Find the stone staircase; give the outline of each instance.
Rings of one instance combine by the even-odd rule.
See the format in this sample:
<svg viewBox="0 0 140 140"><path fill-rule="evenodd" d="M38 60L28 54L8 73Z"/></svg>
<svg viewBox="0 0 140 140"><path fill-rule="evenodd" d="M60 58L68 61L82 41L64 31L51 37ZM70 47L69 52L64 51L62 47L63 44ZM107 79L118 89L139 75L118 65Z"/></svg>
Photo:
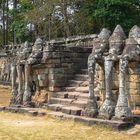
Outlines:
<svg viewBox="0 0 140 140"><path fill-rule="evenodd" d="M87 69L83 69L79 72L80 73L75 75L74 79L69 81L69 86L64 89L63 91L59 92L54 92L50 100L50 104L46 106L51 110L56 111L57 111L71 115L76 115L80 116L83 115L83 112L87 104L88 94L89 90L88 83L88 73ZM97 96L96 95L99 104L101 102L99 97Z"/></svg>

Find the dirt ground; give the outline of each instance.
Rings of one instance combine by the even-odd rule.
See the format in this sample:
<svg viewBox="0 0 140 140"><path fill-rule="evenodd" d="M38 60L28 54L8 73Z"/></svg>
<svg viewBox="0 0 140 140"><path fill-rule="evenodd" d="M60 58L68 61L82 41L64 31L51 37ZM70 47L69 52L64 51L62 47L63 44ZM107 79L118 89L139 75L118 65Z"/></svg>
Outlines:
<svg viewBox="0 0 140 140"><path fill-rule="evenodd" d="M133 130L119 132L111 130L112 129L96 126L90 127L84 124L80 123L76 123L71 120L61 120L48 117L33 117L25 115L16 114L0 112L0 140L140 140L140 128L136 129L137 128L133 128Z"/></svg>
<svg viewBox="0 0 140 140"><path fill-rule="evenodd" d="M26 115L17 114L5 112L0 112L0 140L140 140L140 125L137 125L136 127L126 131L123 131L119 132L111 130L111 129L99 126L95 126L91 127L86 125L82 123L78 123L71 120L63 120L51 118L46 116L44 117L34 117ZM4 88L6 87L1 87L0 90L0 105L8 105L9 100L10 96L10 89Z"/></svg>
<svg viewBox="0 0 140 140"><path fill-rule="evenodd" d="M11 88L6 86L1 86L0 84L0 105L9 105L10 96Z"/></svg>

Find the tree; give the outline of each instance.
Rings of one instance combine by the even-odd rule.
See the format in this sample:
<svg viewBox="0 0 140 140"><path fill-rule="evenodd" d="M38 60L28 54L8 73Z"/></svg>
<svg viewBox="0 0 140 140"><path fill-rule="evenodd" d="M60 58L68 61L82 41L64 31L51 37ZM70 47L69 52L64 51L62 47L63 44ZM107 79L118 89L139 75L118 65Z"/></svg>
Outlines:
<svg viewBox="0 0 140 140"><path fill-rule="evenodd" d="M12 8L9 12L9 17L11 18L10 25L10 30L13 34L13 40L14 44L23 42L27 40L31 41L31 38L30 33L27 27L28 23L28 21L26 21L25 14L27 12L32 8L32 2L27 0L20 0L19 2L16 0L14 0L13 5L13 10Z"/></svg>
<svg viewBox="0 0 140 140"><path fill-rule="evenodd" d="M1 13L0 18L2 19L1 23L3 23L1 34L2 36L3 44L7 44L8 42L19 43L28 40L34 42L35 38L39 36L47 40L48 40L60 37L68 37L74 35L79 35L97 33L99 32L101 28L106 27L112 30L117 24L121 24L127 32L134 24L140 25L140 20L139 22L140 14L140 0L81 0L0 0L0 11ZM13 9L9 8L9 4L13 5Z"/></svg>
<svg viewBox="0 0 140 140"><path fill-rule="evenodd" d="M140 1L138 0L102 0L87 0L85 3L84 8L85 12L86 12L88 17L92 19L94 22L94 26L97 27L98 30L103 27L108 27L111 29L113 29L117 24L121 24L127 31L135 24L140 24L139 20L140 16Z"/></svg>

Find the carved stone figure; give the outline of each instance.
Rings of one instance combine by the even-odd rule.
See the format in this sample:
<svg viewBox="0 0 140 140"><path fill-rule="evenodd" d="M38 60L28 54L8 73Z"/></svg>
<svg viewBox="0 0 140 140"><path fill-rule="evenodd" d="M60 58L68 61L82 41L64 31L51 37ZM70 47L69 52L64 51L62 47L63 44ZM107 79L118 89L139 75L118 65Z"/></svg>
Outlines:
<svg viewBox="0 0 140 140"><path fill-rule="evenodd" d="M39 38L37 38L35 42L33 47L32 48L32 52L28 58L27 60L27 64L31 65L32 64L37 64L41 62L42 55L43 45L43 40Z"/></svg>
<svg viewBox="0 0 140 140"><path fill-rule="evenodd" d="M11 71L10 64L11 66L10 60L8 57L7 59L3 61L1 65L0 78L3 82L9 82L10 80L10 75Z"/></svg>
<svg viewBox="0 0 140 140"><path fill-rule="evenodd" d="M110 36L110 31L104 28L98 36L99 37L95 39L93 43L93 48L92 52L89 56L88 61L88 67L89 83L89 97L87 105L87 108L85 110L85 115L90 117L94 117L97 116L98 112L98 108L96 98L94 94L94 83L95 69L96 63L101 64L102 67L103 63L103 57L108 50L109 48L109 44L108 40Z"/></svg>
<svg viewBox="0 0 140 140"><path fill-rule="evenodd" d="M32 49L30 44L26 41L24 44L22 44L18 52L17 67L18 84L18 94L16 98L16 104L22 104L24 91L23 86L24 88L24 77L23 77L25 74L25 70L24 72L25 67L25 63L31 52L31 48Z"/></svg>
<svg viewBox="0 0 140 140"><path fill-rule="evenodd" d="M17 71L16 67L17 65L18 51L19 51L17 47L15 45L11 50L12 63L11 64L11 79L12 91L11 96L10 105L14 105L16 102L16 98L18 94L17 87L16 78L17 80Z"/></svg>
<svg viewBox="0 0 140 140"><path fill-rule="evenodd" d="M10 60L9 58L6 62L5 67L5 78L4 78L6 82L9 82L11 80L10 77L11 73L11 69L10 64L11 66L10 61Z"/></svg>
<svg viewBox="0 0 140 140"><path fill-rule="evenodd" d="M119 25L117 25L113 33L109 39L109 47L110 47L109 51L109 55L106 57L105 58L104 66L105 68L105 79L106 93L105 95L106 97L104 102L100 109L100 114L99 112L100 116L101 116L105 117L109 119L114 115L115 111L115 106L116 104L114 100L113 101L112 90L112 75L114 64L119 61L119 56L121 55L124 48L124 45L126 37L124 32L121 26Z"/></svg>
<svg viewBox="0 0 140 140"><path fill-rule="evenodd" d="M3 82L5 75L5 64L6 64L5 60L4 60L1 65L1 79Z"/></svg>
<svg viewBox="0 0 140 140"><path fill-rule="evenodd" d="M25 67L25 86L23 100L23 104L25 105L29 105L31 102L32 93L31 90L32 79L31 74L31 67L32 65L40 63L42 58L43 43L42 39L38 38L35 42L34 46L32 48L32 52L29 56L26 62Z"/></svg>
<svg viewBox="0 0 140 140"><path fill-rule="evenodd" d="M126 91L126 78L128 63L132 61L140 61L140 29L139 27L135 25L130 31L129 33L129 37L126 41L125 46L125 48L121 57L119 67L119 73L120 71L119 78L119 95L117 103L115 110L115 115L117 118L126 117L130 117L132 115L130 107L128 103L128 95Z"/></svg>
<svg viewBox="0 0 140 140"><path fill-rule="evenodd" d="M24 68L25 62L31 52L31 47L27 41L26 42L19 47L20 46L13 48L12 52L12 56L13 60L11 66L11 76L12 92L11 105L20 104L22 103L23 95L24 92L23 89L24 84L23 86L24 81L23 77L24 73ZM16 82L18 79L18 85Z"/></svg>

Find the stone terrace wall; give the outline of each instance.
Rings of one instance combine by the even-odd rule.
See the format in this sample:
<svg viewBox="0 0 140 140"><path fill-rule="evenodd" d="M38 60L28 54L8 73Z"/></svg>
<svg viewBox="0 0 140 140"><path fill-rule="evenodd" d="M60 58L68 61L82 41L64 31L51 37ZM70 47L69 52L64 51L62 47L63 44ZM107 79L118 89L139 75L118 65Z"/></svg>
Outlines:
<svg viewBox="0 0 140 140"><path fill-rule="evenodd" d="M132 109L135 110L139 110L140 108L140 67L139 62L130 62L128 66L128 70L126 79L127 87L127 93L129 96L129 103ZM114 96L114 100L118 101L117 100L117 99L119 92L119 69L118 71L119 67L117 62L116 64L113 71L113 82L112 91ZM98 92L102 99L103 101L104 99L105 90L104 83L104 78L103 73L100 67L98 66L96 70L97 70L97 75L96 77L99 84L97 92Z"/></svg>
<svg viewBox="0 0 140 140"><path fill-rule="evenodd" d="M6 53L2 52L0 54L0 84L7 84L5 85L10 84L10 66L9 68L10 65L8 55L7 57Z"/></svg>
<svg viewBox="0 0 140 140"><path fill-rule="evenodd" d="M44 48L43 55L42 64L37 65L33 66L33 78L36 84L37 89L35 95L33 99L38 102L46 102L47 99L50 99L52 93L53 94L55 92L62 91L68 84L68 80L73 78L75 76L73 75L77 73L81 70L79 69L83 69L87 68L87 61L88 57L92 50L92 47L87 47L81 46L75 47L77 46L71 47L73 46L69 47L64 45L59 45L55 44L51 45L52 44L48 45Z"/></svg>

